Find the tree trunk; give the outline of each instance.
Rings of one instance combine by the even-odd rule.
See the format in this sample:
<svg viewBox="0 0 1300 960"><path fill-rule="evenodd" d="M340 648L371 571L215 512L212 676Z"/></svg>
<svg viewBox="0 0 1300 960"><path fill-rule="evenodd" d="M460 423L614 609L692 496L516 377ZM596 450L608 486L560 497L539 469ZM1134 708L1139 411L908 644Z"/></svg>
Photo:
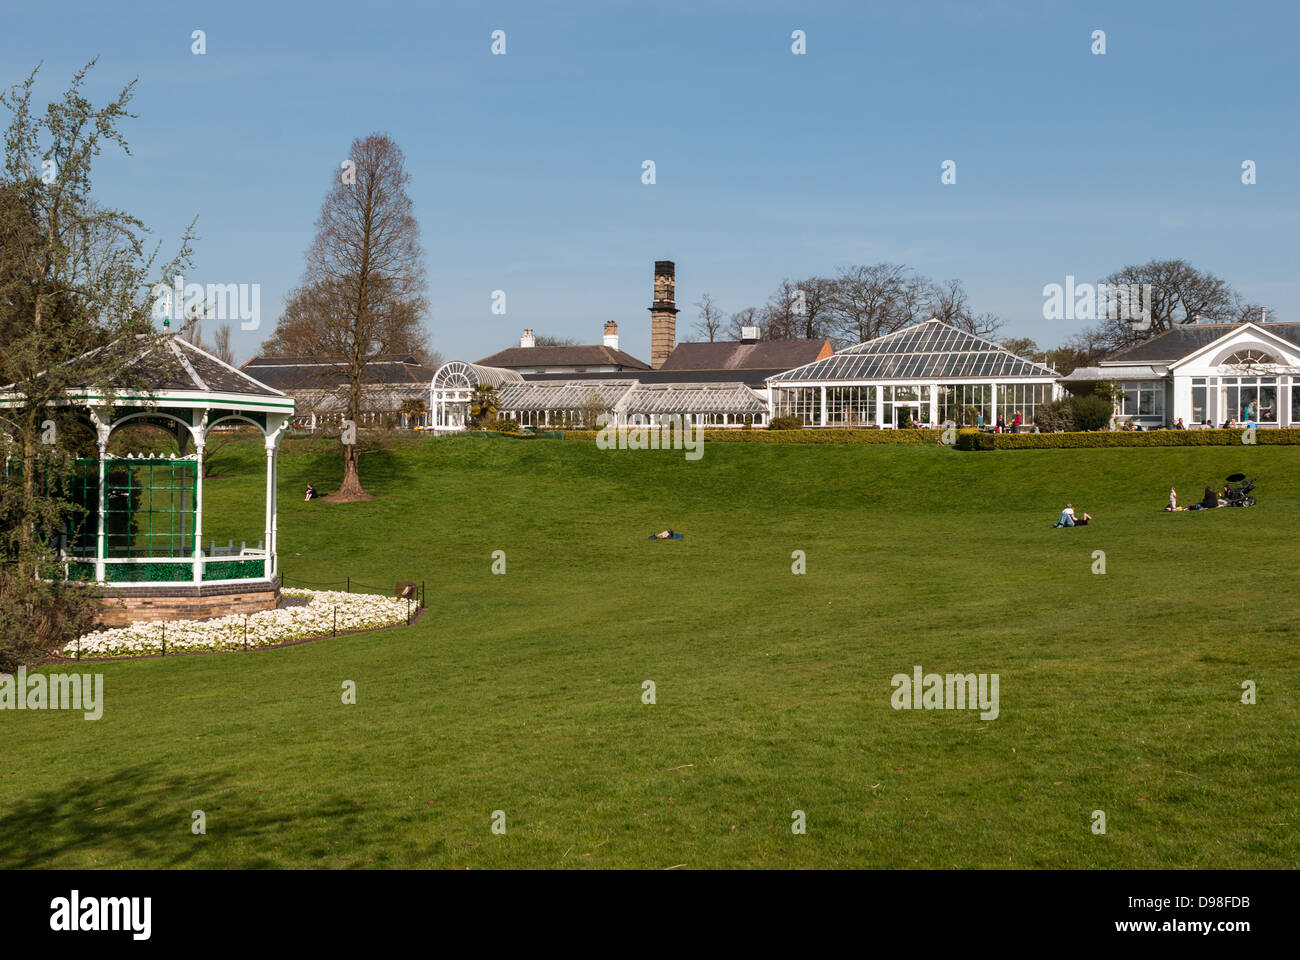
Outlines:
<svg viewBox="0 0 1300 960"><path fill-rule="evenodd" d="M345 446L344 474L341 486L333 498L340 500L357 500L370 499L370 495L362 488L359 476L357 452L355 443Z"/></svg>

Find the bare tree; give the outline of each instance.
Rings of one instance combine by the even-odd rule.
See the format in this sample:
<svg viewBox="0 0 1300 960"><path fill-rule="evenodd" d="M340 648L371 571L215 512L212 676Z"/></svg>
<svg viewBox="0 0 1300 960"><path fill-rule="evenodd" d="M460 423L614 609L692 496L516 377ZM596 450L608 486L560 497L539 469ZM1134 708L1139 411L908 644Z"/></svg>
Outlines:
<svg viewBox="0 0 1300 960"><path fill-rule="evenodd" d="M707 337L708 342L714 342L724 326L724 312L706 291L695 305L699 310L699 318L695 324L695 333L702 337Z"/></svg>
<svg viewBox="0 0 1300 960"><path fill-rule="evenodd" d="M339 361L344 357L346 346L343 329L331 319L323 290L303 285L289 292L275 330L258 348L262 356L301 357ZM419 314L408 312L392 316L387 325L387 349L391 354L412 355L426 365L437 366L441 356L429 346L429 335Z"/></svg>
<svg viewBox="0 0 1300 960"><path fill-rule="evenodd" d="M354 176L336 173L316 223L316 236L307 253L303 282L290 301L274 336L295 344L305 356L341 361L347 374L342 394L348 421L359 423L368 361L409 347L410 336L426 312L424 255L412 203L406 189L409 179L401 149L385 134L373 134L353 141L349 154ZM344 475L339 490L330 497L336 500L369 499L360 482L357 446L343 430ZM301 327L311 326L321 334L314 341L301 336Z"/></svg>
<svg viewBox="0 0 1300 960"><path fill-rule="evenodd" d="M740 340L744 338L744 327L759 327L759 339L766 339L760 323L760 313L758 308L751 306L733 313L729 319L727 329L728 335L734 340Z"/></svg>
<svg viewBox="0 0 1300 960"><path fill-rule="evenodd" d="M231 343L231 327L229 323L223 323L218 328L213 337L213 345L210 352L227 364L234 365L234 355Z"/></svg>
<svg viewBox="0 0 1300 960"><path fill-rule="evenodd" d="M898 306L912 276L911 270L903 265L880 263L870 266L854 266L841 269L835 276L831 310L833 336L839 344L854 344L864 342L894 331L902 326L898 313Z"/></svg>
<svg viewBox="0 0 1300 960"><path fill-rule="evenodd" d="M570 337L561 337L546 335L539 335L534 337L534 346L539 347L572 346L577 344L577 339Z"/></svg>
<svg viewBox="0 0 1300 960"><path fill-rule="evenodd" d="M796 285L785 278L760 311L760 325L764 332L764 338L774 340L787 340L797 337L802 319L799 314L800 302Z"/></svg>
<svg viewBox="0 0 1300 960"><path fill-rule="evenodd" d="M941 321L960 328L966 328L973 318L968 296L960 280L950 279L944 283L932 285L930 301L931 316Z"/></svg>
<svg viewBox="0 0 1300 960"><path fill-rule="evenodd" d="M835 292L834 282L829 278L814 276L798 282L794 285L797 302L796 314L799 318L801 327L798 336L808 339L823 339L829 336L833 301Z"/></svg>
<svg viewBox="0 0 1300 960"><path fill-rule="evenodd" d="M1150 325L1144 329L1127 318L1099 318L1098 333L1111 349L1121 349L1184 324L1198 321L1238 322L1246 313L1258 317L1263 307L1246 303L1230 285L1215 275L1198 269L1183 259L1167 259L1126 266L1107 276L1102 282L1111 285L1129 287L1136 284L1142 291L1142 306L1150 309Z"/></svg>

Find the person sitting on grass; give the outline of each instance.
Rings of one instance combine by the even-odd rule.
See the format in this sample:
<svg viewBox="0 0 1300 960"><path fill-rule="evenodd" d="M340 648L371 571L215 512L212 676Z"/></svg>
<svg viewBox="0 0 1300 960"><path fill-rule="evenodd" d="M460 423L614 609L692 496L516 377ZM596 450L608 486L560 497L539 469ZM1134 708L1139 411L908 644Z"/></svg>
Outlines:
<svg viewBox="0 0 1300 960"><path fill-rule="evenodd" d="M1202 500L1199 505L1201 509L1213 509L1219 507L1219 499L1216 493L1210 486L1205 487Z"/></svg>
<svg viewBox="0 0 1300 960"><path fill-rule="evenodd" d="M314 487L311 483L308 483L306 488L304 500L309 501L317 497L316 491Z"/></svg>
<svg viewBox="0 0 1300 960"><path fill-rule="evenodd" d="M1075 512L1071 503L1067 503L1053 528L1070 527L1076 525L1075 516Z"/></svg>

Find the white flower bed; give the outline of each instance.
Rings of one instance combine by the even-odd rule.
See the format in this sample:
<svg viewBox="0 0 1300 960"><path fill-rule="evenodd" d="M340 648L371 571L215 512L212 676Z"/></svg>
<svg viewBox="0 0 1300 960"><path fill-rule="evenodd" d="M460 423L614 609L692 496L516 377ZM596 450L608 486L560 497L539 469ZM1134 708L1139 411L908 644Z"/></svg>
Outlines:
<svg viewBox="0 0 1300 960"><path fill-rule="evenodd" d="M364 630L405 624L409 605L406 600L374 595L284 588L283 595L308 598L308 604L247 614L247 647L251 648L279 644L294 640L333 635L336 610L338 631ZM245 614L234 614L207 620L165 620L166 649L168 653L243 649L245 645ZM136 621L128 626L92 632L79 638L81 657L121 657L163 653L163 621ZM74 642L65 645L64 654L76 656L78 644Z"/></svg>

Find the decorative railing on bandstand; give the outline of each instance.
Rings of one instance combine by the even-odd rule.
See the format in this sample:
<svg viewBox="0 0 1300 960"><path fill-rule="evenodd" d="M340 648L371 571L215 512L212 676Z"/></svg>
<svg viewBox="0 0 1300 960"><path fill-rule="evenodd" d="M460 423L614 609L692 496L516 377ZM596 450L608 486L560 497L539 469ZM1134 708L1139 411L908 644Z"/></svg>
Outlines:
<svg viewBox="0 0 1300 960"><path fill-rule="evenodd" d="M273 564L262 540L252 549L242 543L237 553L231 540L224 549L211 541L207 549L194 550L196 535L201 528L201 507L197 457L134 457L78 460L72 495L80 510L77 524L61 538L60 557L65 575L69 580L96 581L100 564L104 583L186 583L271 578Z"/></svg>
<svg viewBox="0 0 1300 960"><path fill-rule="evenodd" d="M172 583L195 582L194 569L195 561L192 557L176 558L104 558L105 582L124 583ZM205 555L199 562L202 566L201 582L269 578L266 557L233 559L209 557ZM69 580L95 581L96 562L92 560L68 560L63 564Z"/></svg>

